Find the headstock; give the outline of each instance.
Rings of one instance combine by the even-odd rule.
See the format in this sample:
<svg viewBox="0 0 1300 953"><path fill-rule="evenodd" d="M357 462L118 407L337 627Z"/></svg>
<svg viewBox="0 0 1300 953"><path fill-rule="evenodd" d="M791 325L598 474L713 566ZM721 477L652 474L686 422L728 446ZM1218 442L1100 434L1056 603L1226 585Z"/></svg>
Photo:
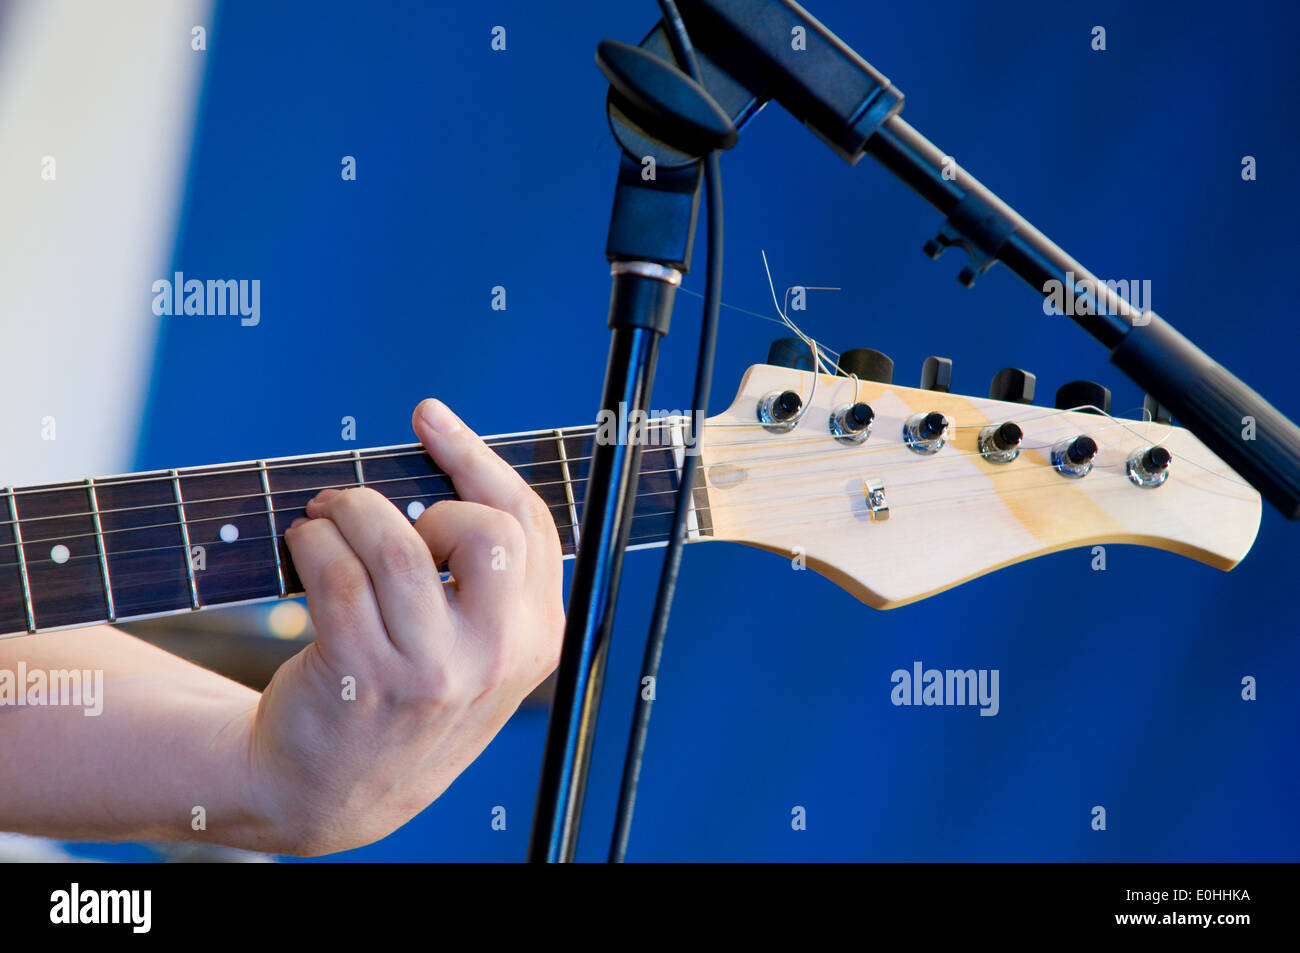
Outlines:
<svg viewBox="0 0 1300 953"><path fill-rule="evenodd" d="M1013 563L1073 547L1122 542L1170 550L1227 571L1243 558L1255 539L1261 516L1260 495L1186 430L1168 425L973 397L757 364L747 371L731 408L706 422L700 463L715 538L751 544L790 557L802 552L807 564L872 606L889 608L915 601ZM1130 454L1157 445L1173 455L1164 480L1157 486L1137 486L1127 473ZM1023 432L1014 461L991 463L977 447L982 430L1011 421ZM1080 477L1065 476L1052 462L1053 446L1084 435L1097 444L1090 471ZM869 438L857 445L835 439L831 414L857 401L874 411ZM928 455L907 446L904 423L920 415L924 442L924 416L939 413L948 420L946 444ZM759 404L788 390L803 401L796 426L784 433L762 425ZM777 429L786 410L777 400L768 415ZM879 488L874 515L867 488Z"/></svg>

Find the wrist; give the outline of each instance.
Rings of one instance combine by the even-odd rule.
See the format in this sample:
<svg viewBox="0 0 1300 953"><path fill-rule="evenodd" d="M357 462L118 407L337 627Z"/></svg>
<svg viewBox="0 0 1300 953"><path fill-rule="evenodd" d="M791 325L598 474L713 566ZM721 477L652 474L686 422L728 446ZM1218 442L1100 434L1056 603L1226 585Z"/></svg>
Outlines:
<svg viewBox="0 0 1300 953"><path fill-rule="evenodd" d="M272 779L259 770L253 755L258 706L255 698L253 703L233 706L230 711L222 714L221 725L211 739L203 759L206 777L201 789L209 795L206 799L200 795L191 809L188 827L180 833L185 840L212 843L266 853L296 854L296 838L276 807Z"/></svg>

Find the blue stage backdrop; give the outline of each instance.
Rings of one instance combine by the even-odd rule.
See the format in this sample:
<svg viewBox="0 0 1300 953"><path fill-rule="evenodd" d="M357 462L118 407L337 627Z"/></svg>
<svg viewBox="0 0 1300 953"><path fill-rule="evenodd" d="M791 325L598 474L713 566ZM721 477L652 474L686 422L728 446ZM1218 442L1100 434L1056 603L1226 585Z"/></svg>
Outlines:
<svg viewBox="0 0 1300 953"><path fill-rule="evenodd" d="M777 556L719 543L688 548L659 684L630 860L1297 860L1297 750L1300 656L1293 602L1299 530L1268 508L1253 553L1229 575L1159 551L1111 545L1104 572L1080 549L1015 566L906 608L880 613ZM654 2L219 4L173 267L194 276L261 279L261 320L164 316L137 464L149 468L409 442L409 411L422 396L441 396L483 434L594 422L607 345L608 266L602 257L618 154L607 131L594 47L605 36L637 43L659 17ZM907 94L906 118L1102 278L1150 280L1151 306L1294 417L1296 209L1297 14L1294 4L1035 2L892 4L811 0L809 9ZM724 312L711 413L726 407L746 366L761 361L780 328L741 310L774 315L759 254L765 248L777 285L834 285L840 292L811 292L799 323L832 348L877 347L895 358L897 383L914 384L927 354L954 359L953 390L983 396L994 371L1012 364L1037 373L1042 404L1067 379L1095 378L1113 389L1115 411L1135 413L1143 394L1107 364L1105 351L1000 266L967 291L956 282L959 252L932 263L920 251L940 216L870 159L850 168L775 105L756 118L722 162L727 231ZM522 860L526 850L547 715L524 711L435 805L386 841L330 860ZM579 855L596 861L606 850L659 552L629 556ZM1000 712L892 705L891 672L917 663L1000 671ZM689 402L701 302L681 294L651 406L680 409ZM687 288L703 291L703 231ZM357 443L339 438L344 415L357 419ZM491 309L493 287L507 289L507 310ZM1258 679L1258 700L1242 700L1245 677ZM1244 156L1256 158L1257 179L1242 179ZM1093 830L1093 807L1106 808L1106 830ZM356 159L355 182L340 175L345 156ZM496 806L506 808L506 830L491 827ZM505 27L506 49L491 48L496 26Z"/></svg>

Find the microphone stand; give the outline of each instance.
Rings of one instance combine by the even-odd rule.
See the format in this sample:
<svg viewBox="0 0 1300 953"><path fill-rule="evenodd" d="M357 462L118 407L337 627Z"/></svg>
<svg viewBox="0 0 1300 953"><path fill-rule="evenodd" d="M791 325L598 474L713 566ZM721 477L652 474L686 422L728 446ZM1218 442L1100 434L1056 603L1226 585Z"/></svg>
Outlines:
<svg viewBox="0 0 1300 953"><path fill-rule="evenodd" d="M573 860L623 559L633 515L642 448L628 425L634 411L647 412L659 341L667 332L677 288L690 263L704 167L699 156L678 168L656 167L654 179L643 178L643 162L622 156L607 247L613 281L608 320L612 334L601 409L618 422L618 440L594 444L561 655L529 850L531 861L566 862Z"/></svg>
<svg viewBox="0 0 1300 953"><path fill-rule="evenodd" d="M769 101L777 101L851 165L870 154L947 217L924 251L936 260L948 247L961 246L970 258L957 277L968 287L999 260L1044 296L1071 295L1070 317L1111 352L1111 360L1291 520L1300 519L1300 428L1153 312L1139 310L1091 273L901 118L903 93L793 0L676 0L697 57L705 98L735 125L729 141ZM612 132L622 151L607 250L614 277L609 319L613 333L602 408L646 411L659 339L666 333L676 287L689 264L700 193L702 147L689 136L675 140L654 124L672 107L628 76L602 66L613 85L607 107ZM625 425L617 446L595 446L560 667L535 815L530 860L573 860L617 589L631 516L641 448L627 445ZM675 61L665 28L659 22L639 48L667 63ZM645 179L646 158L653 159L655 178Z"/></svg>

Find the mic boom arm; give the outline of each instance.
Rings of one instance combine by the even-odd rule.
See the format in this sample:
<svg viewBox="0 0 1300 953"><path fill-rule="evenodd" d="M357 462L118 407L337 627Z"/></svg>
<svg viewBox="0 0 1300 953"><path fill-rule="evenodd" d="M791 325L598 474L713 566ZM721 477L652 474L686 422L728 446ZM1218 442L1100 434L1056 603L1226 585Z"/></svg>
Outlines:
<svg viewBox="0 0 1300 953"><path fill-rule="evenodd" d="M1045 296L1064 292L1077 302L1069 315L1111 352L1111 362L1169 410L1208 447L1230 465L1289 519L1300 519L1300 428L1153 312L1137 310L1111 286L1099 280L900 117L903 93L793 0L678 0L678 7L695 44L703 85L739 129L773 99L784 107L851 165L869 153L945 216L944 225L924 249L933 259L954 244L967 250L970 260L958 276L967 287L998 260ZM611 105L611 129L628 156L654 155L660 167L686 168L695 158L673 151ZM662 23L639 44L672 63L674 59Z"/></svg>

